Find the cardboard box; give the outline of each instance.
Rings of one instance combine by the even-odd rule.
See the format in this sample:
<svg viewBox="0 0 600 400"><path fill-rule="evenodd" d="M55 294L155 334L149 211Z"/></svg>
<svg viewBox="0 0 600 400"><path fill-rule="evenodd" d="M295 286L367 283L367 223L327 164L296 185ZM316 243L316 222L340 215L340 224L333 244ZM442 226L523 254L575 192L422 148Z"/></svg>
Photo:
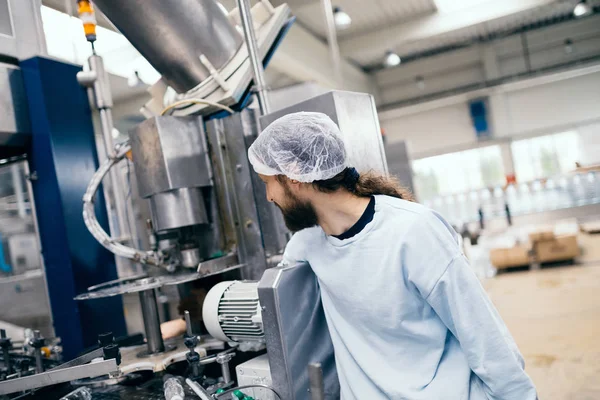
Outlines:
<svg viewBox="0 0 600 400"><path fill-rule="evenodd" d="M517 245L510 248L498 248L490 250L490 262L498 269L529 265L530 261L529 252L530 251L528 247L521 245Z"/></svg>
<svg viewBox="0 0 600 400"><path fill-rule="evenodd" d="M538 231L529 233L529 239L532 243L536 243L536 242L553 240L555 239L555 235L553 230L542 230Z"/></svg>
<svg viewBox="0 0 600 400"><path fill-rule="evenodd" d="M569 235L563 236L556 237L552 240L535 242L534 249L535 256L538 262L549 262L570 260L579 256L580 252L576 235Z"/></svg>

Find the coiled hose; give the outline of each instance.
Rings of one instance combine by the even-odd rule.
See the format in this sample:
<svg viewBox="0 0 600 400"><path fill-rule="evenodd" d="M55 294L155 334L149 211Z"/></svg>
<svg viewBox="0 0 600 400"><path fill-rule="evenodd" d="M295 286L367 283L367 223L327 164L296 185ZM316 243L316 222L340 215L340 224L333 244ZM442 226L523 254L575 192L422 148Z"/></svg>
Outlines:
<svg viewBox="0 0 600 400"><path fill-rule="evenodd" d="M115 147L115 156L106 160L94 174L83 197L83 217L85 224L89 231L100 244L115 255L133 260L140 263L158 266L162 266L163 262L163 258L159 253L152 251L144 251L129 247L122 244L108 235L100 225L96 217L94 206L94 202L97 191L103 179L112 167L125 157L127 153L132 149L128 142L127 142Z"/></svg>

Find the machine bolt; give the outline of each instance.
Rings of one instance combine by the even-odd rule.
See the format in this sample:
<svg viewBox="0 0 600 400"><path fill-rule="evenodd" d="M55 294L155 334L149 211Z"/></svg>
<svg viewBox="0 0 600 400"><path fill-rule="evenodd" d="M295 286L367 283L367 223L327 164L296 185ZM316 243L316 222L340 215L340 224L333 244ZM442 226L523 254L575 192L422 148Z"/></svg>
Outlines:
<svg viewBox="0 0 600 400"><path fill-rule="evenodd" d="M236 170L239 172L243 171L242 170L242 166L241 164L237 164L236 166Z"/></svg>
<svg viewBox="0 0 600 400"><path fill-rule="evenodd" d="M111 359L115 359L118 366L119 365L121 364L121 356L119 346L116 344L109 344L103 348L103 353L105 361L106 360Z"/></svg>
<svg viewBox="0 0 600 400"><path fill-rule="evenodd" d="M98 343L100 347L105 347L109 345L114 343L114 336L112 332L107 332L98 335Z"/></svg>
<svg viewBox="0 0 600 400"><path fill-rule="evenodd" d="M33 338L30 341L31 346L34 348L35 359L36 363L36 373L40 373L44 372L44 368L41 348L45 345L45 338L42 337L39 330L35 330Z"/></svg>

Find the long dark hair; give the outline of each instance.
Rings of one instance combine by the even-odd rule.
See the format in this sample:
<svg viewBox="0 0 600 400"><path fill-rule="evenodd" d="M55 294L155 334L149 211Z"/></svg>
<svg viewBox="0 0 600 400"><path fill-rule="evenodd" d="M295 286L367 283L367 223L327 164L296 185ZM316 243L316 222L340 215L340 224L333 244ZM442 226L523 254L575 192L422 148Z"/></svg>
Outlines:
<svg viewBox="0 0 600 400"><path fill-rule="evenodd" d="M373 195L385 195L409 201L415 201L412 193L406 188L402 186L396 178L386 176L370 172L358 175L354 168L347 168L332 178L325 180L319 180L312 183L315 188L321 192L330 193L335 192L341 189L345 189L359 197L369 197Z"/></svg>

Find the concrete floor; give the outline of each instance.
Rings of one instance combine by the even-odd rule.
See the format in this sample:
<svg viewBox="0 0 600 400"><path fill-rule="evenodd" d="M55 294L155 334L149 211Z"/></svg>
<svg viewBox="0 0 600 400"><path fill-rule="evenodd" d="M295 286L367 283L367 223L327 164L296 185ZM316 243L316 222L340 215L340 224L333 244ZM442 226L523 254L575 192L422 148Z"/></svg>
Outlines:
<svg viewBox="0 0 600 400"><path fill-rule="evenodd" d="M526 360L526 372L530 375L537 387L540 399L565 400L600 400L600 261L589 262L580 266L554 267L537 271L509 272L488 280L484 284L492 299L509 328Z"/></svg>

